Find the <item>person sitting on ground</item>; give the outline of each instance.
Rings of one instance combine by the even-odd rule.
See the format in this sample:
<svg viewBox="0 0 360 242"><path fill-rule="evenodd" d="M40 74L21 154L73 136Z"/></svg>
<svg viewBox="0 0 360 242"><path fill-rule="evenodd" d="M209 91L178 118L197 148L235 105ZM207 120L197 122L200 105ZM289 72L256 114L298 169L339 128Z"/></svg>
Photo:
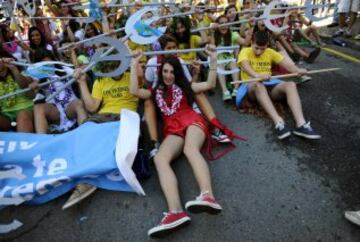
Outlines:
<svg viewBox="0 0 360 242"><path fill-rule="evenodd" d="M52 99L46 102L45 98L56 92L65 83L70 80L70 76L63 80L54 82L41 88L41 99L38 94L35 100L34 111L35 131L42 134L51 133L56 133L68 131L76 126L76 123L81 124L86 119L87 115L82 103L76 96L72 88L68 87L63 90ZM55 61L56 59L50 51L43 49L39 49L34 52L33 57L35 62L48 61ZM40 81L46 81L55 79L72 73L72 69L64 66L64 71L66 72L55 71L55 75L49 78L45 78ZM37 93L39 92L39 82L35 80L28 86L31 88Z"/></svg>
<svg viewBox="0 0 360 242"><path fill-rule="evenodd" d="M217 47L226 46L246 46L251 43L251 38L253 33L253 29L247 32L246 38L240 37L239 33L235 31L231 31L231 30L227 25L222 27L217 27L214 34L211 38L210 43L216 45ZM232 96L235 97L237 92L238 84L235 85L232 94L229 93L231 92L227 89L225 75L218 73L218 77L221 89L222 89L222 97L223 101L231 100ZM232 71L232 81L238 81L239 77L239 69L238 69L235 61L229 63L223 64L218 64L219 68L223 69L227 68ZM218 54L218 60L227 60L235 58L238 56L239 50L235 50L226 51ZM217 18L215 27L216 26L228 23L228 18L224 15L222 15Z"/></svg>
<svg viewBox="0 0 360 242"><path fill-rule="evenodd" d="M153 89L158 85L158 74L161 67L156 67L156 63L157 64L161 65L164 59L168 55L164 55L160 56L157 56L150 58L147 64L145 71L145 79ZM196 103L194 106L194 111L200 112L200 110L209 121L216 119L217 120L215 113L205 94L204 93L200 93L195 95ZM145 100L145 114L151 138L156 138L156 142L158 136L156 130L156 116L154 113L153 103L149 100ZM163 50L173 50L177 49L177 42L174 37L170 35L164 34L159 38L159 42ZM194 64L193 66L198 66L193 68L192 76L187 67L182 59L178 57L181 64L182 64L183 72L186 78L190 82L194 82L198 81L199 77L199 65ZM219 129L215 128L211 130L212 138L217 141L222 143L231 142L230 138ZM198 103L199 107L196 105Z"/></svg>
<svg viewBox="0 0 360 242"><path fill-rule="evenodd" d="M170 56L165 58L160 68L159 81L158 85L151 91L139 87L136 71L142 53L135 53L135 57L132 59L131 72L130 92L139 97L145 99L154 98L156 105L160 110L164 125L164 139L160 146L159 153L155 156L154 161L158 174L161 186L167 201L169 211L162 220L161 223L148 231L148 236L155 237L161 236L182 226L189 223L191 219L183 209L181 204L176 177L170 165L171 161L183 152L187 158L192 168L200 188L200 196L195 200L186 203L185 208L192 212L204 212L217 213L221 212L222 208L216 201L213 194L209 169L207 164L200 151L209 133L205 119L191 108L194 100L194 93L204 92L215 87L216 81L216 71L217 67L216 54L214 50L214 46L209 46L206 51L210 58L210 70L208 78L206 82L198 83L194 82L190 84L185 78L181 64L178 58Z"/></svg>
<svg viewBox="0 0 360 242"><path fill-rule="evenodd" d="M30 98L23 94L18 95L14 96L1 100L0 101L0 131L9 131L16 121L16 132L25 132L30 133L34 132L33 115L33 104ZM16 66L10 63L15 60L7 53L0 47L0 56L2 57L0 60L0 96L15 92L21 88L26 88L30 82L28 78L24 77Z"/></svg>
<svg viewBox="0 0 360 242"><path fill-rule="evenodd" d="M315 60L319 55L321 51L321 48L317 47L312 50L309 52L300 47L295 43L293 41L294 36L293 31L294 27L293 23L290 23L289 27L284 31L280 32L273 33L273 34L286 50L291 58L292 58L294 62L298 62L301 58L308 63L313 63ZM280 26L286 25L289 22L288 18L285 18L282 22L279 18L274 23Z"/></svg>
<svg viewBox="0 0 360 242"><path fill-rule="evenodd" d="M181 49L198 48L202 45L209 42L209 39L205 31L200 31L201 38L199 35L191 34L191 22L190 18L186 17L178 17L173 20L171 33L176 39L178 43L178 48ZM195 52L191 52L187 53L183 53L179 54L179 57L188 63L197 59L197 53Z"/></svg>
<svg viewBox="0 0 360 242"><path fill-rule="evenodd" d="M282 117L280 117L273 104L273 100L279 100L285 98L289 107L293 114L296 124L296 129L292 132L296 135L310 139L319 139L322 137L314 131L310 126L310 122L306 122L303 113L302 106L295 82L283 82L279 81L272 89L266 89L267 82L254 82L248 83L248 96L250 100L257 101L260 105L270 117L274 123L278 134L278 139L285 139L291 135L291 130L286 126ZM253 78L260 78L265 81L271 79L271 68L273 64L278 64L292 73L298 73L299 75L306 74L307 71L298 67L280 54L272 49L268 48L269 33L260 31L255 33L251 47L242 49L238 59L238 63L241 67L241 76L242 80L247 80Z"/></svg>
<svg viewBox="0 0 360 242"><path fill-rule="evenodd" d="M25 54L23 49L25 46L25 50L27 47L24 43L18 40L15 35L14 31L12 31L8 25L0 24L1 35L3 38L2 48L11 55L12 55L12 58L16 58L19 61L25 58Z"/></svg>
<svg viewBox="0 0 360 242"><path fill-rule="evenodd" d="M43 35L37 27L31 27L28 32L28 38L30 46L29 47L30 53L29 57L31 62L35 62L34 59L34 52L40 49L46 50L51 52L54 53L54 49L52 45L48 43Z"/></svg>
<svg viewBox="0 0 360 242"><path fill-rule="evenodd" d="M138 98L132 95L129 91L130 73L126 72L119 76L115 77L101 77L96 79L90 93L88 82L88 75L81 73L81 68L77 68L74 73L74 78L77 80L81 95L82 100L86 109L92 115L85 121L90 121L98 123L116 121L120 119L120 114L122 109L127 109L136 112L138 107ZM89 196L96 190L96 187L88 184L78 184L69 198L62 208L63 210L67 209ZM99 63L97 68L103 73L106 73L114 70L114 68L118 66L118 62L114 61L115 62L107 62Z"/></svg>
<svg viewBox="0 0 360 242"><path fill-rule="evenodd" d="M259 31L264 31L269 33L269 47L277 51L287 59L286 61L290 62L294 64L294 60L290 57L288 53L284 47L280 42L280 41L276 40L276 36L269 30L267 28L263 20L258 20L256 24L253 32L255 33ZM290 73L284 68L278 65L274 65L273 67L272 65L272 72L279 74L286 74ZM313 78L307 75L302 75L297 77L296 82L297 84L301 84L309 81ZM297 61L300 59L296 59Z"/></svg>
<svg viewBox="0 0 360 242"><path fill-rule="evenodd" d="M308 41L314 46L318 45L319 46L323 46L325 45L322 41L315 25L312 24L312 21L307 20L297 9L293 9L287 18L285 18L284 24L288 23L289 27L286 31L289 35L293 35L292 36L293 41L298 41L302 39L304 39ZM303 27L305 24L306 28L304 29Z"/></svg>

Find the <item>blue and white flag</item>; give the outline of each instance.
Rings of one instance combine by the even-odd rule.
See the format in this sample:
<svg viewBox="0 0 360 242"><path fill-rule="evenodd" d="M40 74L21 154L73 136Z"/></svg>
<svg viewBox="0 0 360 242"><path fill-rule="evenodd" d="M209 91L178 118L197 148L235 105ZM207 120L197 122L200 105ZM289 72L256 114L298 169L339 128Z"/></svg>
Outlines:
<svg viewBox="0 0 360 242"><path fill-rule="evenodd" d="M25 202L29 204L40 204L45 203L69 191L79 183L87 183L100 188L118 191L134 192L145 195L143 190L131 168L136 154L139 134L139 114L124 109L121 114L121 122L114 122L98 124L87 122L74 130L60 135L48 135L17 133L0 133L0 206L18 204Z"/></svg>

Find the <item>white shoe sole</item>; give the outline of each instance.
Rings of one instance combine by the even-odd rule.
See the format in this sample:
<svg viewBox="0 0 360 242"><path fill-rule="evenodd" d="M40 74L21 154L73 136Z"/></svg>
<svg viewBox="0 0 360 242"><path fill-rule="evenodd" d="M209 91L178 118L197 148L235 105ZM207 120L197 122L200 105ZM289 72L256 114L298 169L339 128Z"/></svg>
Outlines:
<svg viewBox="0 0 360 242"><path fill-rule="evenodd" d="M304 138L311 139L321 139L321 136L319 135L309 135L297 132L298 131L293 131L293 134Z"/></svg>
<svg viewBox="0 0 360 242"><path fill-rule="evenodd" d="M189 217L184 217L172 223L172 224L155 227L149 230L148 232L148 236L153 237L160 237L164 236L173 231L177 229L181 228L186 225L187 225L191 222L191 218Z"/></svg>
<svg viewBox="0 0 360 242"><path fill-rule="evenodd" d="M289 132L282 134L284 135L278 136L279 141L280 140L287 138L291 135L291 134L290 130Z"/></svg>
<svg viewBox="0 0 360 242"><path fill-rule="evenodd" d="M97 187L93 186L92 188L87 191L77 198L71 201L68 200L63 206L62 209L63 210L67 209L71 207L77 203L81 201L92 194L92 193L96 191Z"/></svg>
<svg viewBox="0 0 360 242"><path fill-rule="evenodd" d="M212 139L221 143L228 143L232 141L228 138L219 139L217 136L213 135L212 136L211 135Z"/></svg>
<svg viewBox="0 0 360 242"><path fill-rule="evenodd" d="M206 212L212 214L216 214L221 212L222 211L222 207L218 204L216 204L204 201L198 202L200 201L188 201L185 206L186 210L187 210L192 213L197 213Z"/></svg>
<svg viewBox="0 0 360 242"><path fill-rule="evenodd" d="M359 226L360 226L360 212L351 212L347 211L346 213L345 211L345 218L349 221Z"/></svg>

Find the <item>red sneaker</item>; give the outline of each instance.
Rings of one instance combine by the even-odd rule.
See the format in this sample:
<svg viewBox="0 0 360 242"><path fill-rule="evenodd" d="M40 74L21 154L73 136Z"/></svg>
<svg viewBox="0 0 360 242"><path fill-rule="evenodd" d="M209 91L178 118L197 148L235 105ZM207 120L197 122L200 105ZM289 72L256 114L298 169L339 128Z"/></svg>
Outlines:
<svg viewBox="0 0 360 242"><path fill-rule="evenodd" d="M158 225L154 227L148 231L148 236L155 237L161 237L167 235L168 233L178 229L190 223L191 219L187 214L186 212L182 212L178 213L164 213L165 216L164 216L159 225Z"/></svg>
<svg viewBox="0 0 360 242"><path fill-rule="evenodd" d="M211 196L206 192L205 193L201 193L196 199L197 200L190 201L186 203L185 208L189 211L193 213L208 212L206 213L215 214L219 213L222 211L222 207L216 202L215 198Z"/></svg>

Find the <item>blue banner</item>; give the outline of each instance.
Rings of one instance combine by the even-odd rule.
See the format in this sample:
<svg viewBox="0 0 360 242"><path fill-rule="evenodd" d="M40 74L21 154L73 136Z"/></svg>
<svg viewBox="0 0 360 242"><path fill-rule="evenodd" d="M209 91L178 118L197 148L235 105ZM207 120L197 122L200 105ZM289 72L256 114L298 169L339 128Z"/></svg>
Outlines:
<svg viewBox="0 0 360 242"><path fill-rule="evenodd" d="M124 109L120 116L123 121L98 124L87 122L74 130L63 134L55 135L48 135L17 133L6 133L0 132L0 205L8 205L15 204L6 201L20 199L29 204L40 204L45 203L69 191L79 183L87 183L100 188L118 191L136 192L145 195L131 168L136 154L139 131L139 118L137 114Z"/></svg>

